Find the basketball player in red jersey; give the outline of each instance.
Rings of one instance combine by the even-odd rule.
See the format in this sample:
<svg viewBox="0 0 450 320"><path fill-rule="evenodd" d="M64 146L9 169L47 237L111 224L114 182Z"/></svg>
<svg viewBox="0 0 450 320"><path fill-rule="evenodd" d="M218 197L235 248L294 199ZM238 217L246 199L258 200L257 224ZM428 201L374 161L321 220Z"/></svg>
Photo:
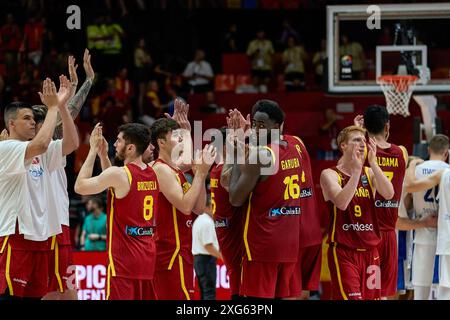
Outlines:
<svg viewBox="0 0 450 320"><path fill-rule="evenodd" d="M317 291L319 287L322 257L322 233L320 227L320 218L318 210L314 183L313 180L309 154L302 140L298 136L283 135L283 138L294 145L300 157L302 172L300 182L301 195L300 196L300 201L302 213L300 216L300 225L299 254L296 268L294 274L294 278L291 283L291 296L301 300L308 299L310 291ZM301 287L297 286L301 283ZM300 277L300 280L295 278Z"/></svg>
<svg viewBox="0 0 450 320"><path fill-rule="evenodd" d="M108 217L107 234L108 266L106 300L140 300L157 299L153 283L155 267L156 248L153 236L153 217L158 204L159 189L156 175L152 168L142 161L142 155L150 143L150 134L148 128L142 124L133 123L119 126L117 140L115 144L117 157L125 162L123 167L112 166L103 171L99 176L91 177L94 163L102 140L101 127L97 124L91 136L91 149L81 169L75 184L75 192L84 195L97 194L108 188Z"/></svg>
<svg viewBox="0 0 450 320"><path fill-rule="evenodd" d="M266 298L285 298L290 296L289 283L295 268L299 248L300 184L301 172L299 155L293 144L281 139L279 135L272 138L273 130L279 130L284 121L284 114L276 102L268 100L259 100L252 108L252 125L255 135L261 140L267 137L268 145L260 145L255 153L250 146L248 157L245 164L234 164L230 178L229 197L232 206L241 206L248 200L246 211L243 237L244 241L244 253L240 294L247 297ZM267 167L278 169L270 173L266 172Z"/></svg>
<svg viewBox="0 0 450 320"><path fill-rule="evenodd" d="M204 150L198 155L196 163L192 168L195 173L192 185L188 183L185 176L177 164L181 155L176 146L183 143L183 139L190 139L190 128L182 132L178 123L174 119L165 118L156 120L151 127L151 142L159 156L154 162L153 167L157 175L161 194L155 216L156 228L156 234L155 238L157 249L157 257L155 277L155 286L159 299L168 300L190 300L194 289L193 276L192 235L191 229L193 217L192 212L200 214L206 206L206 200L205 179L216 155L214 147L210 146L205 146ZM181 100L177 99L175 104L185 104ZM201 160L205 158L209 158L209 162Z"/></svg>
<svg viewBox="0 0 450 320"><path fill-rule="evenodd" d="M365 130L357 126L351 126L342 130L337 138L338 145L343 154L337 166L322 171L320 181L325 201L329 203L331 215L331 221L328 236L329 246L328 257L332 288L332 299L347 300L360 300L379 299L381 286L379 282L379 258L377 247L380 242L380 235L379 228L375 214L374 195L377 191L385 199L391 199L395 193L391 183L379 167L376 157L376 148L375 141L371 138L368 144L368 162L371 168L363 166L366 147Z"/></svg>
<svg viewBox="0 0 450 320"><path fill-rule="evenodd" d="M230 204L228 190L229 187L228 182L224 186L224 181L221 179L224 166L224 157L223 157L219 163L212 166L210 174L210 183L212 210L215 222L216 232L220 248L229 278L230 286L231 300L239 299L239 293L241 278L241 266L243 251L243 243L242 239L243 229L243 217L241 208L234 207ZM225 142L226 136L226 129L220 129L223 139L223 154L225 157L226 151Z"/></svg>
<svg viewBox="0 0 450 320"><path fill-rule="evenodd" d="M398 262L397 237L395 230L398 217L398 209L400 204L403 184L408 156L405 146L400 146L387 142L390 127L389 120L389 115L385 107L378 105L371 105L365 109L363 119L355 117L356 123L358 119L363 120L364 126L368 133L375 141L377 146L376 156L378 164L384 173L391 182L394 188L394 197L389 200L383 199L378 193L375 198L376 215L378 220L381 236L381 241L378 250L380 257L381 279L381 295L382 299L389 297L395 297L397 290Z"/></svg>

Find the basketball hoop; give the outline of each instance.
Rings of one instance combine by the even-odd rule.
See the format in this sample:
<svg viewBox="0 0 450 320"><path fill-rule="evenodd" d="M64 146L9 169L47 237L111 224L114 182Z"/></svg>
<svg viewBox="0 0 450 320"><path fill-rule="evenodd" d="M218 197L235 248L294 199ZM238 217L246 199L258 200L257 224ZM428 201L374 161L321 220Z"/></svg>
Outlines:
<svg viewBox="0 0 450 320"><path fill-rule="evenodd" d="M385 75L379 77L377 82L381 87L385 96L387 104L387 110L389 114L400 114L405 117L410 115L408 108L414 85L419 78L417 76L407 75Z"/></svg>

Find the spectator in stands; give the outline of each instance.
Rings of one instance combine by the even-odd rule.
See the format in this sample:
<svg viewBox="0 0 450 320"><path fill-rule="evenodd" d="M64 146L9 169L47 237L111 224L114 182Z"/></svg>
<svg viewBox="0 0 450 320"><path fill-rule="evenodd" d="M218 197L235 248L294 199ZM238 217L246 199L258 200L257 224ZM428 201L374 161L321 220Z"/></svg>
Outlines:
<svg viewBox="0 0 450 320"><path fill-rule="evenodd" d="M320 160L336 160L339 158L339 154L337 142L337 137L340 130L337 120L343 118L340 116L338 116L332 108L327 108L325 111L325 123L320 127L319 132L320 142L319 144L317 158Z"/></svg>
<svg viewBox="0 0 450 320"><path fill-rule="evenodd" d="M219 246L215 228L214 218L212 218L211 205L209 204L204 213L198 216L195 220L192 227L192 252L194 259L194 268L198 281L201 296L201 300L216 300L216 263L217 259L222 259L222 256L219 250Z"/></svg>
<svg viewBox="0 0 450 320"><path fill-rule="evenodd" d="M128 78L128 68L124 67L120 69L115 78L115 86L116 96L117 102L122 103L126 109L131 109L131 100L134 95L134 88L132 82Z"/></svg>
<svg viewBox="0 0 450 320"><path fill-rule="evenodd" d="M117 138L117 128L121 125L130 122L129 110L123 107L123 105L117 104L115 99L111 95L104 100L104 103L101 107L99 118L103 125L103 135L108 143L108 153L110 158L113 158L115 154L114 144Z"/></svg>
<svg viewBox="0 0 450 320"><path fill-rule="evenodd" d="M144 99L145 95L146 85L152 76L152 68L153 62L151 56L146 47L146 42L144 38L138 40L138 44L134 52L134 75L136 83L138 87L138 110L141 115L143 112L143 107Z"/></svg>
<svg viewBox="0 0 450 320"><path fill-rule="evenodd" d="M282 31L279 41L282 47L282 48L286 48L289 44L289 37L293 37L296 42L300 42L300 37L299 33L295 30L291 23L289 19L284 19L282 25L283 28Z"/></svg>
<svg viewBox="0 0 450 320"><path fill-rule="evenodd" d="M187 80L189 88L190 93L204 93L212 90L212 81L214 77L214 74L210 63L205 60L205 54L203 50L197 49L194 56L194 60L188 63L183 73L183 77Z"/></svg>
<svg viewBox="0 0 450 320"><path fill-rule="evenodd" d="M238 28L236 23L232 23L229 27L227 32L224 37L224 45L223 52L226 53L234 53L241 52L241 43L238 31Z"/></svg>
<svg viewBox="0 0 450 320"><path fill-rule="evenodd" d="M1 27L0 32L0 51L3 51L4 55L4 60L7 74L10 76L17 74L17 58L21 42L21 32L19 26L15 23L14 18L12 14L7 14L6 19L6 23Z"/></svg>
<svg viewBox="0 0 450 320"><path fill-rule="evenodd" d="M273 46L271 41L265 38L265 30L259 29L256 34L256 38L249 43L247 50L247 55L251 58L253 83L255 87L259 89L260 92L267 92L267 87L271 79L272 73L272 56L274 52Z"/></svg>
<svg viewBox="0 0 450 320"><path fill-rule="evenodd" d="M364 79L364 72L366 68L366 62L365 57L364 50L361 44L355 41L350 41L348 34L343 34L341 39L340 52L340 58L346 55L350 55L352 59L352 79Z"/></svg>
<svg viewBox="0 0 450 320"><path fill-rule="evenodd" d="M308 56L303 46L297 45L296 40L294 36L289 36L287 42L287 47L283 53L282 57L285 68L284 72L285 76L285 85L287 91L297 91L305 89L305 71L304 62Z"/></svg>
<svg viewBox="0 0 450 320"><path fill-rule="evenodd" d="M150 127L153 122L164 114L164 107L161 102L160 95L160 88L158 82L155 80L151 80L148 85L148 90L146 94L146 104L143 115L140 120L146 124Z"/></svg>
<svg viewBox="0 0 450 320"><path fill-rule="evenodd" d="M105 35L106 39L104 43L104 54L103 58L105 59L106 67L104 71L106 75L111 76L116 72L117 68L122 62L122 51L123 47L122 43L125 36L125 33L120 23L112 20L111 16L107 15L105 21L104 29L106 33Z"/></svg>
<svg viewBox="0 0 450 320"><path fill-rule="evenodd" d="M25 25L24 28L24 32L23 47L27 50L27 54L28 58L36 65L34 66L39 66L42 57L43 51L43 44L44 36L46 31L44 23L45 21L41 17L37 17L32 14L31 17Z"/></svg>
<svg viewBox="0 0 450 320"><path fill-rule="evenodd" d="M225 108L218 105L215 100L215 96L213 91L210 91L206 93L206 104L200 108L200 112L210 113L225 114L226 112Z"/></svg>
<svg viewBox="0 0 450 320"><path fill-rule="evenodd" d="M94 197L89 199L86 205L86 209L90 214L86 217L82 228L82 232L80 240L81 249L87 251L102 251L106 250L106 230L107 217L103 210L103 204L101 198Z"/></svg>
<svg viewBox="0 0 450 320"><path fill-rule="evenodd" d="M323 39L322 38L321 43L320 51L316 52L313 57L313 62L315 73L315 78L316 84L321 85L322 85L323 81L324 71L324 66L326 62L327 57L326 40L327 39Z"/></svg>

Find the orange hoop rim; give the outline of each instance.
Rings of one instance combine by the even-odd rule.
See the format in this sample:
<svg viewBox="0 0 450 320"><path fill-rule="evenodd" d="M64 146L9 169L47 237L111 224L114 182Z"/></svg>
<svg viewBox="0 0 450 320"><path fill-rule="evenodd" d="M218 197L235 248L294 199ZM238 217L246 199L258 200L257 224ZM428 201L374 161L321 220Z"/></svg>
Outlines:
<svg viewBox="0 0 450 320"><path fill-rule="evenodd" d="M378 81L381 82L388 83L392 83L400 81L406 81L409 83L411 83L416 81L420 78L419 77L412 75L384 75L378 77Z"/></svg>
<svg viewBox="0 0 450 320"><path fill-rule="evenodd" d="M410 86L411 85L415 84L415 83L419 78L419 77L412 75L384 75L378 77L378 81L381 86L386 85L393 85L395 89L395 91L403 93L403 92L407 92Z"/></svg>

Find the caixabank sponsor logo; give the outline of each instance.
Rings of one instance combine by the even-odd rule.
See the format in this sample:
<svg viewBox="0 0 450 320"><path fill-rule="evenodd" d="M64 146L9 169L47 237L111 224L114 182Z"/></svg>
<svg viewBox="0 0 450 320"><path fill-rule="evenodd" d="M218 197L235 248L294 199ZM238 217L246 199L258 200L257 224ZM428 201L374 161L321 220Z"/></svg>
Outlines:
<svg viewBox="0 0 450 320"><path fill-rule="evenodd" d="M375 207L378 208L399 208L399 203L398 201L386 200L376 200L375 203Z"/></svg>
<svg viewBox="0 0 450 320"><path fill-rule="evenodd" d="M363 232L372 231L374 230L373 225L374 224L366 224L358 223L354 223L352 224L344 224L342 225L342 229L345 231L352 231Z"/></svg>
<svg viewBox="0 0 450 320"><path fill-rule="evenodd" d="M148 227L130 226L126 226L125 229L126 234L129 236L134 236L132 237L141 236L152 236L154 233L153 227Z"/></svg>
<svg viewBox="0 0 450 320"><path fill-rule="evenodd" d="M269 213L269 217L274 217L288 215L300 215L301 211L301 210L299 206L285 206L287 207L282 207L274 208L270 209Z"/></svg>
<svg viewBox="0 0 450 320"><path fill-rule="evenodd" d="M215 222L215 228L227 228L229 225L228 219L224 218L226 219L216 219Z"/></svg>
<svg viewBox="0 0 450 320"><path fill-rule="evenodd" d="M304 198L311 197L313 194L312 188L305 188L307 189L302 189L301 191L300 198Z"/></svg>

